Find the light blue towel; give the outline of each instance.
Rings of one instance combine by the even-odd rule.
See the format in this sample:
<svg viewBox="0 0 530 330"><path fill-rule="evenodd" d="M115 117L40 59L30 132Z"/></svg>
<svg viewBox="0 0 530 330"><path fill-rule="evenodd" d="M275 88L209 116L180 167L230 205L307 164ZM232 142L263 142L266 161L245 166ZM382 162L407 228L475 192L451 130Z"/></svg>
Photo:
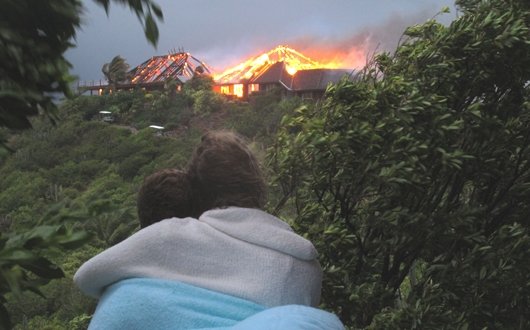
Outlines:
<svg viewBox="0 0 530 330"><path fill-rule="evenodd" d="M240 322L233 326L224 328L232 330L344 330L344 327L340 320L335 315L325 311L307 306L297 305L287 305L270 308L256 314ZM219 330L219 328L214 329Z"/></svg>
<svg viewBox="0 0 530 330"><path fill-rule="evenodd" d="M117 282L106 289L100 301L89 326L89 330L115 330L120 329L135 330L192 329L217 330L341 330L345 328L335 315L312 307L297 305L289 305L267 308L243 299L186 284L180 282L147 278L134 278Z"/></svg>
<svg viewBox="0 0 530 330"><path fill-rule="evenodd" d="M266 308L246 300L174 281L143 278L135 278L120 281L107 288L100 300L89 327L92 330L106 330L125 329L130 330L161 329L194 329L222 327L230 327Z"/></svg>

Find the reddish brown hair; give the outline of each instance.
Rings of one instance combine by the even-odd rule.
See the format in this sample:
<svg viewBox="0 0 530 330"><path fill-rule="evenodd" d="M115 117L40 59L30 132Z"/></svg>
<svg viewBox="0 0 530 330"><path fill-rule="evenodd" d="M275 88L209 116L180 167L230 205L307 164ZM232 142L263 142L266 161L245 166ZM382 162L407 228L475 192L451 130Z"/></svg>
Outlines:
<svg viewBox="0 0 530 330"><path fill-rule="evenodd" d="M189 164L188 170L194 191L195 211L195 216L201 215L204 211L215 208L233 206L255 208L263 208L265 201L265 182L257 160L246 144L243 138L231 132L218 131L208 133L203 136L200 143L196 148Z"/></svg>
<svg viewBox="0 0 530 330"><path fill-rule="evenodd" d="M192 216L192 191L189 178L185 172L175 169L165 169L156 172L146 177L139 191L137 199L137 207L141 228L144 228L154 223L167 218L176 217L183 218Z"/></svg>

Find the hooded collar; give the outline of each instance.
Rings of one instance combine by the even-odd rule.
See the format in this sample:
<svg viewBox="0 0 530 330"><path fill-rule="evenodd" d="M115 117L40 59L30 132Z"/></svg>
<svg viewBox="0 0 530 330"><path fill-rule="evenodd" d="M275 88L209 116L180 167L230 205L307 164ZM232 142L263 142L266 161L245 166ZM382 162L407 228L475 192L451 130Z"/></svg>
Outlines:
<svg viewBox="0 0 530 330"><path fill-rule="evenodd" d="M268 248L287 254L302 260L312 260L316 259L318 254L312 243L308 240L295 233L289 225L283 221L259 209L232 207L228 208L211 210L204 213L200 216L198 220L205 223L218 230L230 236L249 243Z"/></svg>

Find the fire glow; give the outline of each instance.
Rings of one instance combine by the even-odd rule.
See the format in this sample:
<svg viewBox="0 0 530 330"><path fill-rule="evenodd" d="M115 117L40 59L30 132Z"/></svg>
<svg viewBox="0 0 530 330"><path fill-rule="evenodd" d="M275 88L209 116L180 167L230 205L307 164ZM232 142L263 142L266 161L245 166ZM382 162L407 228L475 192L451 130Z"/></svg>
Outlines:
<svg viewBox="0 0 530 330"><path fill-rule="evenodd" d="M235 83L250 79L259 75L267 70L273 64L279 62L284 62L287 73L292 76L299 70L320 69L353 68L353 65L348 65L342 61L336 59L340 58L328 53L326 57L330 58L333 57L333 60L324 60L316 61L287 46L280 45L270 51L249 59L234 67L230 68L219 74L214 75L214 80L218 83Z"/></svg>
<svg viewBox="0 0 530 330"><path fill-rule="evenodd" d="M176 53L173 53L166 56L155 56L141 64L130 72L131 78L131 82L136 84L141 83L150 83L160 81L164 81L170 77L179 76L186 77L187 79L191 78L199 67L203 67L201 70L210 73L210 69L207 65L190 54L185 52L180 52Z"/></svg>

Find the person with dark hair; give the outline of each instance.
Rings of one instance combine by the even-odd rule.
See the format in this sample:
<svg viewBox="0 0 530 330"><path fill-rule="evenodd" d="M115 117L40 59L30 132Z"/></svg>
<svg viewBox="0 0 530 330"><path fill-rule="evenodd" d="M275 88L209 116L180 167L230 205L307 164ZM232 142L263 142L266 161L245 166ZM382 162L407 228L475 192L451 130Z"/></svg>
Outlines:
<svg viewBox="0 0 530 330"><path fill-rule="evenodd" d="M176 169L163 169L152 174L145 178L137 196L137 210L141 228L144 228L162 220L175 217L180 218L190 217L193 213L192 193L193 194L189 177L186 172Z"/></svg>
<svg viewBox="0 0 530 330"><path fill-rule="evenodd" d="M75 273L74 280L84 293L101 299L89 328L122 329L190 329L224 327L243 329L279 329L289 324L290 329L343 329L335 315L310 307L319 305L322 276L322 271L317 259L317 253L312 243L295 233L287 223L261 210L265 202L265 184L257 159L239 136L228 132L213 132L203 136L191 159L184 179L179 174L165 172L153 175L146 179L138 197L139 214L144 228L124 241L89 260ZM191 207L187 209L194 217L158 219L167 216L175 216L175 210L163 211L169 204L158 204L167 192L175 188L171 185L165 186L175 174L176 182L185 182L177 190L186 202L189 196L185 193L189 182L191 191ZM258 327L257 323L273 324L279 315L283 321L276 327ZM171 197L174 203L182 203L181 199ZM150 189L162 191L154 193Z"/></svg>

